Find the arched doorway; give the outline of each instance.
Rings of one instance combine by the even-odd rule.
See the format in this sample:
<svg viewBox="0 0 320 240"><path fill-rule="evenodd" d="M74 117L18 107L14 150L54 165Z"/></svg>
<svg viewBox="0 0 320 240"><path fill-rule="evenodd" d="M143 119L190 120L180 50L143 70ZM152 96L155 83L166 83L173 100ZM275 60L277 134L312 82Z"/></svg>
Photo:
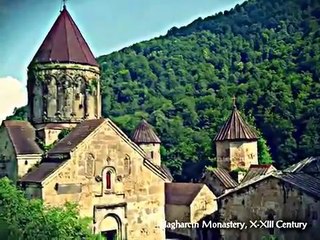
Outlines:
<svg viewBox="0 0 320 240"><path fill-rule="evenodd" d="M113 214L109 214L101 221L100 226L101 235L107 239L108 240L121 240L121 222L118 216L117 216Z"/></svg>

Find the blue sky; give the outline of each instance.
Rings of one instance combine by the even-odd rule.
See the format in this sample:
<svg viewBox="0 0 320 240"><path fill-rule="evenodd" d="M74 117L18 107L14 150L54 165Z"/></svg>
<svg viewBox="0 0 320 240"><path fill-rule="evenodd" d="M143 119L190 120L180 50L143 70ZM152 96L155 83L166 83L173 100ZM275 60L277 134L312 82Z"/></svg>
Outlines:
<svg viewBox="0 0 320 240"><path fill-rule="evenodd" d="M244 2L243 1L229 0L67 0L67 7L72 16L79 27L93 52L97 56L115 51L139 41L148 39L165 34L172 26L182 26L187 24L199 17L205 17L222 10L229 9L238 3ZM26 81L26 68L38 48L55 20L58 16L61 4L61 0L0 0L0 77L9 75L22 81Z"/></svg>
<svg viewBox="0 0 320 240"><path fill-rule="evenodd" d="M68 10L80 29L95 56L107 54L140 41L149 39L165 34L172 27L186 25L199 17L204 17L212 15L220 11L228 10L244 0L67 0L67 6ZM27 67L58 15L62 5L61 0L0 0L0 123L3 115L11 114L13 106L25 105L26 99L26 88ZM12 88L21 84L19 89ZM5 86L11 88L6 90Z"/></svg>

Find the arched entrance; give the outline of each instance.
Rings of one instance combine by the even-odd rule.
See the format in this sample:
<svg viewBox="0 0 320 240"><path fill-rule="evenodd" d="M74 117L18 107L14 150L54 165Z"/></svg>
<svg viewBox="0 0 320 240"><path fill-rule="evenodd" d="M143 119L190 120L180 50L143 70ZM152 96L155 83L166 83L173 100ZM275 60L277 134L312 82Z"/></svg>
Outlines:
<svg viewBox="0 0 320 240"><path fill-rule="evenodd" d="M107 239L108 240L121 240L121 222L118 216L117 216L113 214L109 214L101 221L100 226L101 235Z"/></svg>

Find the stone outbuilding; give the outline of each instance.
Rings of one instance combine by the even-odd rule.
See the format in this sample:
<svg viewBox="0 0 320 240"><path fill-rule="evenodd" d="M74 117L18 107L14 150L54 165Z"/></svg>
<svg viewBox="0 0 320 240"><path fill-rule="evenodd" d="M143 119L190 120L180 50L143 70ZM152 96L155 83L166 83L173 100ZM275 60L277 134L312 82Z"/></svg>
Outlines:
<svg viewBox="0 0 320 240"><path fill-rule="evenodd" d="M205 184L197 183L165 183L165 211L167 227L167 236L174 236L180 239L195 239L200 240L204 239L201 235L201 220L207 216L208 216L217 210L217 204L216 197ZM180 226L170 227L177 223ZM186 226L182 226L183 222Z"/></svg>
<svg viewBox="0 0 320 240"><path fill-rule="evenodd" d="M27 121L10 120L4 120L0 128L0 139L1 137L0 146L0 176L2 177L7 176L15 182L21 177L31 170L32 167L40 162L42 158L43 151L35 141L35 130L33 126Z"/></svg>
<svg viewBox="0 0 320 240"><path fill-rule="evenodd" d="M266 236L273 236L280 240L291 239L295 240L302 239L310 240L319 239L320 209L320 179L307 173L295 170L309 169L309 167L317 165L320 161L312 160L305 160L293 166L285 171L273 171L267 174L256 176L244 182L234 189L226 193L218 198L220 221L224 222L233 221L243 222L247 224L247 229L241 231L240 229L221 229L221 235L224 240L229 240L237 239L241 240L256 239L261 239ZM252 227L252 221L256 220L257 227ZM260 219L263 222L268 221L267 226L261 225ZM286 230L285 227L284 223L288 224Z"/></svg>

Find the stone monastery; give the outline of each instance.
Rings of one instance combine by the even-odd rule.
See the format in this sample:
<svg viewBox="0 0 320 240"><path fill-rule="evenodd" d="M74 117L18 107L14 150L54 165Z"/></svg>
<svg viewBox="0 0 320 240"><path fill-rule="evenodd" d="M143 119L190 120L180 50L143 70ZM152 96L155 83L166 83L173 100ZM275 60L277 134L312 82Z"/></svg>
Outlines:
<svg viewBox="0 0 320 240"><path fill-rule="evenodd" d="M160 148L161 142L151 126L143 119L130 138L110 120L101 117L100 77L100 68L88 45L65 6L28 67L28 121L4 120L0 129L0 176L9 178L22 187L28 198L40 198L47 204L53 206L63 206L67 201L79 203L80 215L92 218L92 231L103 235L106 239L131 240L195 239L202 240L220 239L231 240L252 240L261 239L265 236L276 236L280 239L319 239L320 213L320 158L308 158L282 171L277 170L271 165L259 165L257 145L258 135L244 120L235 106L229 118L214 139L216 146L217 168L207 168L199 183L178 183L174 181L169 171L161 162ZM290 222L307 222L307 229L292 229L282 230L281 225L243 230L239 228L223 229L211 227L213 223L244 222L248 223L252 220L262 220Z"/></svg>

